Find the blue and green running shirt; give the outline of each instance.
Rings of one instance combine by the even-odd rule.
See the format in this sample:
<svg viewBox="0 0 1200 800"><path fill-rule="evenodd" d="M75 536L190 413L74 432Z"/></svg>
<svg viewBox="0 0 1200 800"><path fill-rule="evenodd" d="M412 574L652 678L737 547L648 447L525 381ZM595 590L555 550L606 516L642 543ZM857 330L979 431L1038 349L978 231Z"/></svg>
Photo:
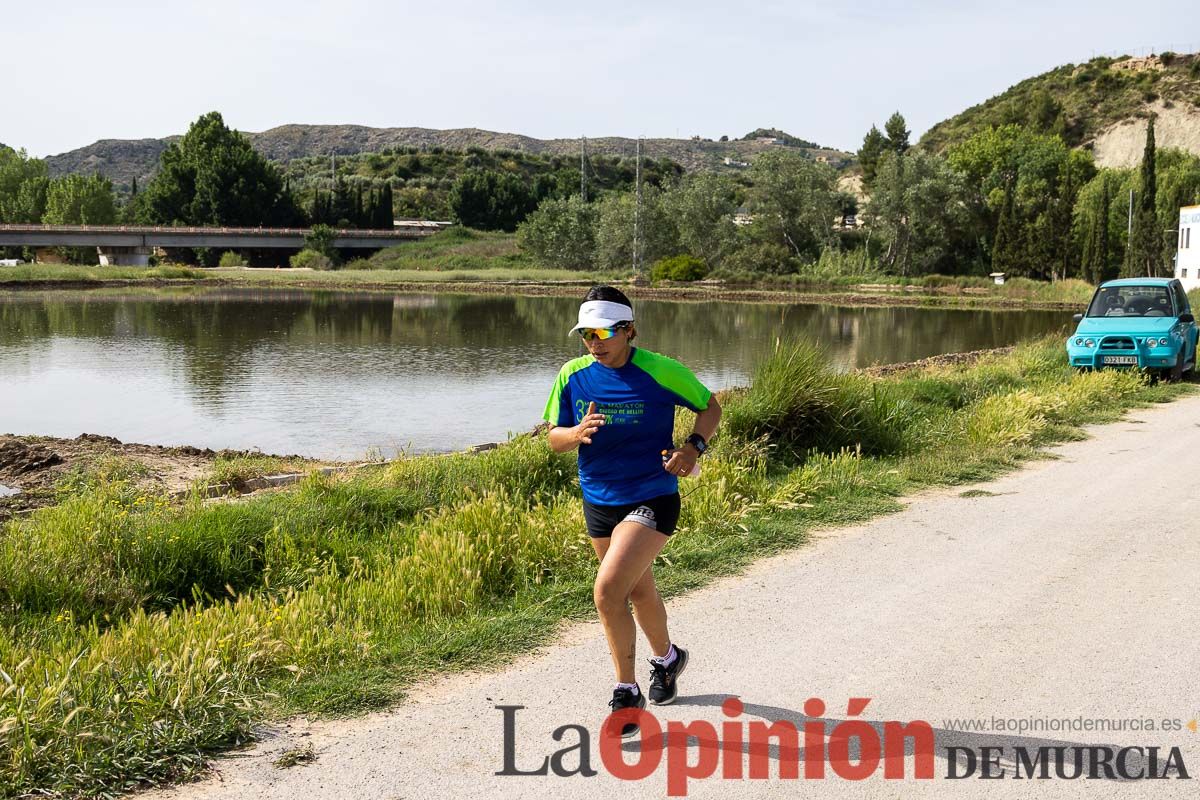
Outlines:
<svg viewBox="0 0 1200 800"><path fill-rule="evenodd" d="M639 502L678 491L678 479L663 469L661 451L672 448L675 406L680 405L697 412L707 408L711 393L683 363L640 348L633 348L628 362L617 370L603 365L589 355L569 361L560 370L543 415L550 425L572 427L580 423L591 401L597 404L596 412L606 415L605 423L592 437L592 444L579 446L579 478L584 499L595 505L618 505Z"/></svg>

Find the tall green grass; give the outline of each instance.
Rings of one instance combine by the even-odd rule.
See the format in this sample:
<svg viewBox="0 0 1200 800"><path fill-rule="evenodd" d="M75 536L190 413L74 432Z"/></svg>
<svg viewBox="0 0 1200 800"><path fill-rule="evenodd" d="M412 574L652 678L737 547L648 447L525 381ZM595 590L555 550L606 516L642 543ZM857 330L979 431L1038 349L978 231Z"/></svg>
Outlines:
<svg viewBox="0 0 1200 800"><path fill-rule="evenodd" d="M573 456L553 454L541 437L524 436L488 453L409 458L349 475L309 478L293 490L221 504L193 497L178 505L140 493L119 476L73 484L60 504L9 524L0 533L0 784L7 794L113 795L142 782L176 779L198 769L204 753L245 740L255 720L296 711L347 711L392 702L412 681L432 671L489 664L543 641L563 618L590 616L594 556L584 534ZM1135 404L1172 398L1191 387L1146 384L1135 374L1119 372L1073 373L1056 341L1043 341L968 368L929 369L880 380L836 374L810 347L782 346L760 366L750 388L725 395L726 421L699 478L685 481L681 527L655 568L666 595L734 570L754 557L802 543L811 527L849 522L897 508L896 496L923 486L983 479L1028 458L1043 444L1077 436L1079 423L1109 419ZM676 434L689 430L690 415L680 413Z"/></svg>
<svg viewBox="0 0 1200 800"><path fill-rule="evenodd" d="M474 270L499 268L518 269L537 266L519 248L515 234L479 231L460 226L454 226L426 237L383 249L367 258L351 262L347 267L355 269L390 270Z"/></svg>
<svg viewBox="0 0 1200 800"><path fill-rule="evenodd" d="M0 267L0 286L11 283L93 282L143 280L199 280L205 277L207 271L184 266L168 265L153 267L125 267L54 264L25 264L12 267Z"/></svg>
<svg viewBox="0 0 1200 800"><path fill-rule="evenodd" d="M385 287L416 283L524 282L529 283L553 283L570 282L585 283L618 280L624 277L611 273L583 273L576 271L528 266L492 266L485 269L473 266L438 269L432 268L377 268L369 261L357 261L343 269L328 271L299 271L287 269L241 270L206 269L207 277L218 279L225 283L255 286L356 287Z"/></svg>
<svg viewBox="0 0 1200 800"><path fill-rule="evenodd" d="M751 387L737 396L724 416L726 429L731 436L745 440L766 437L788 461L802 461L810 451L829 453L852 447L872 456L898 453L904 449L906 399L894 397L890 385L855 374L835 373L822 353L811 345L797 344L780 348L757 369Z"/></svg>

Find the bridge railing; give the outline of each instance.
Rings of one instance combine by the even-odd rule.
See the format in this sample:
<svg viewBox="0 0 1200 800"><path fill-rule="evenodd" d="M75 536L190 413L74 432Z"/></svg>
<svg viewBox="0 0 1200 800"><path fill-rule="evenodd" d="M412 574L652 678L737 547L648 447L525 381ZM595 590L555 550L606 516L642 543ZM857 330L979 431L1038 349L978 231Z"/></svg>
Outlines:
<svg viewBox="0 0 1200 800"><path fill-rule="evenodd" d="M311 228L233 227L142 226L115 225L111 226L20 224L0 224L0 232L72 233L182 234L266 235L271 236L303 237L311 232ZM334 233L338 238L349 237L388 238L404 233L427 234L438 230L441 226L415 225L398 225L391 229L335 229Z"/></svg>

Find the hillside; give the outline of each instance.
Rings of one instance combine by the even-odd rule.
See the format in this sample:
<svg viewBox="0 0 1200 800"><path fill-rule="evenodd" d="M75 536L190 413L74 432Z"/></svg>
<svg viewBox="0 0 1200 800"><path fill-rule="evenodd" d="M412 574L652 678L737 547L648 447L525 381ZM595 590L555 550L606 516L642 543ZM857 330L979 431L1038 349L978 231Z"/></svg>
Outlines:
<svg viewBox="0 0 1200 800"><path fill-rule="evenodd" d="M421 128L376 128L354 125L285 125L258 133L246 133L254 147L270 159L284 163L311 157L378 152L408 147L465 151L473 147L495 152L505 150L545 156L579 156L579 139L540 139L516 134L500 133L473 128L444 130ZM127 187L134 176L144 185L157 167L159 155L176 136L164 139L106 140L45 159L52 175L100 172L120 187ZM644 139L643 152L649 158L673 160L687 170L737 170L724 164L725 158L746 162L762 151L791 145L741 140L721 142L698 138L676 139ZM636 145L635 139L616 137L587 139L589 154L632 158ZM851 156L845 152L824 148L798 147L813 157L839 164Z"/></svg>
<svg viewBox="0 0 1200 800"><path fill-rule="evenodd" d="M385 182L394 190L393 209L398 216L446 219L452 214L449 202L450 189L458 178L472 170L486 170L516 176L538 196L566 196L580 191L579 154L561 156L504 149L488 150L478 147L452 151L438 146L422 149L413 145L338 157L334 165L326 155L290 159L282 168L295 197L303 207L309 208L318 189L327 194L339 185L352 191L359 187L370 192ZM627 191L634 187L637 172L635 158L594 154L589 150L586 172L589 195L593 196L612 190ZM645 184L662 186L683 171L681 166L667 158L644 157L640 167ZM332 179L331 166L337 166L337 183Z"/></svg>
<svg viewBox="0 0 1200 800"><path fill-rule="evenodd" d="M1095 150L1098 162L1105 166L1131 166L1140 160L1146 119L1152 112L1161 115L1156 130L1158 147L1178 147L1200 154L1200 137L1195 133L1200 124L1200 55L1163 54L1144 58L1098 58L1079 65L1069 64L1025 80L994 97L932 127L921 137L920 146L939 153L991 126L1015 123L1030 126L1039 131L1060 133L1069 145Z"/></svg>

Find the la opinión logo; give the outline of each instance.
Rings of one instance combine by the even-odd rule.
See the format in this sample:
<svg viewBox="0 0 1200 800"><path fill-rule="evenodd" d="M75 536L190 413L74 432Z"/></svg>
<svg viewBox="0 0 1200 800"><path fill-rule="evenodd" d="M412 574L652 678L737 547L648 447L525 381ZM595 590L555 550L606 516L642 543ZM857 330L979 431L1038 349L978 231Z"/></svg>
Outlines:
<svg viewBox="0 0 1200 800"><path fill-rule="evenodd" d="M773 777L771 761L777 761L777 778L784 780L836 778L856 782L879 775L888 780L935 778L936 735L931 725L923 720L874 722L859 718L872 700L868 698L849 698L844 721L823 720L827 705L819 698L809 698L802 708L807 719L799 726L785 719L772 722L741 719L746 707L740 699L731 696L722 703L723 720L718 724L705 720L661 722L645 709L630 708L611 713L601 724L597 740L600 766L612 776L629 781L643 780L665 769L668 796L687 796L691 781L711 778L764 780ZM1051 747L1032 740L988 747L983 740L968 745L961 740L942 748L946 764L945 779L1098 779L1123 781L1190 778L1180 748L1055 744ZM550 736L561 746L535 765L527 760L517 766L517 714L525 705L496 705L503 716L503 768L494 774L504 776L594 777L592 734L585 725L569 724L556 727ZM619 730L630 721L639 724L638 737L623 741ZM947 736L974 736L946 729Z"/></svg>
<svg viewBox="0 0 1200 800"><path fill-rule="evenodd" d="M850 698L845 711L850 718L836 724L827 737L825 720L813 719L799 727L787 719L770 722L741 720L745 705L737 698L729 698L721 705L725 719L718 726L706 720L683 722L671 720L664 727L654 715L644 709L630 708L611 713L599 727L599 753L601 765L610 774L623 780L643 780L665 766L669 796L687 796L689 781L713 777L719 771L722 779L766 779L771 777L771 761L777 759L779 779L825 779L827 767L838 778L857 781L876 775L882 763L884 779L902 779L908 776L906 752L912 755L912 778L933 779L935 738L932 726L924 721L872 723L858 718L866 709L870 698ZM599 773L592 765L591 734L584 725L570 724L559 726L551 734L555 742L566 743L531 769L517 767L517 712L526 707L517 705L496 705L503 715L504 737L504 766L496 775L523 776L593 777ZM628 762L619 731L627 722L637 722L640 728L633 760ZM825 702L812 697L804 705L805 716L817 719L826 713Z"/></svg>

